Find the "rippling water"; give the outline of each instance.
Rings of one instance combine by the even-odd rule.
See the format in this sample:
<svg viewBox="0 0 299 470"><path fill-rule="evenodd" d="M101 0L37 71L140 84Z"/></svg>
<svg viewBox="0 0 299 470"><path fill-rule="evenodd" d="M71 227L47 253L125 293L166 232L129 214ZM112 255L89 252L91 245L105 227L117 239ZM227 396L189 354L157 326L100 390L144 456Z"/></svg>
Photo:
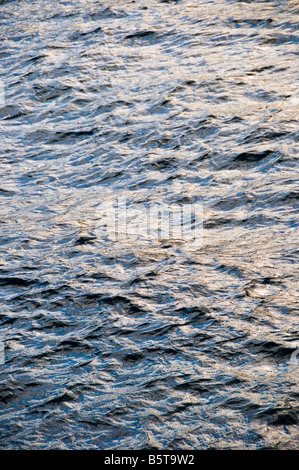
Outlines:
<svg viewBox="0 0 299 470"><path fill-rule="evenodd" d="M1 392L0 445L2 449L259 449L264 448L293 449L298 446L298 361L289 359L299 345L298 326L298 114L299 108L298 1L173 0L8 1L0 0L0 76L2 87L0 118L1 139L0 218L0 331L5 349L5 362L0 367ZM144 203L190 204L202 203L204 212L204 239L200 249L164 240L153 246L130 240L114 241L97 237L98 207L117 196Z"/></svg>

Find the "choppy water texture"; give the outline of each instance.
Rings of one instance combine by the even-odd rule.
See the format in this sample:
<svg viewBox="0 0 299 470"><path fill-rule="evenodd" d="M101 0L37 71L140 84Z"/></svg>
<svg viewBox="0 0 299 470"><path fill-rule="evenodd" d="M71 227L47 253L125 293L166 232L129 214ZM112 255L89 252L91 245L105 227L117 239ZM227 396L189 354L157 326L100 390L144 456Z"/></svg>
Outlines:
<svg viewBox="0 0 299 470"><path fill-rule="evenodd" d="M169 0L1 1L0 6L0 76L6 93L0 109L1 142L0 217L1 334L5 345L5 363L0 365L1 385L0 445L2 449L257 449L264 448L295 449L298 445L298 362L289 360L299 344L297 324L298 302L298 160L298 1ZM139 241L114 241L97 237L98 206L119 195L136 203L204 204L204 241L199 250L171 240L145 246Z"/></svg>

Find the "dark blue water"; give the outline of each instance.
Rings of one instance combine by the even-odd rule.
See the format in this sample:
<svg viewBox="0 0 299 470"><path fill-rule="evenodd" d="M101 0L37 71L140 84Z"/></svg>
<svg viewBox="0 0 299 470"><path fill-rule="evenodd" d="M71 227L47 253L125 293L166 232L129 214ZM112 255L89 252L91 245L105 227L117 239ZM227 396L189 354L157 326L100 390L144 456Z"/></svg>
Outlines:
<svg viewBox="0 0 299 470"><path fill-rule="evenodd" d="M0 1L0 174L0 334L6 351L0 369L0 448L5 449L293 449L298 448L298 363L290 358L299 346L298 323L298 128L299 94L298 1L170 0L8 1ZM198 249L168 240L145 246L137 240L115 241L98 237L99 208L118 196L140 203L203 204L203 244Z"/></svg>

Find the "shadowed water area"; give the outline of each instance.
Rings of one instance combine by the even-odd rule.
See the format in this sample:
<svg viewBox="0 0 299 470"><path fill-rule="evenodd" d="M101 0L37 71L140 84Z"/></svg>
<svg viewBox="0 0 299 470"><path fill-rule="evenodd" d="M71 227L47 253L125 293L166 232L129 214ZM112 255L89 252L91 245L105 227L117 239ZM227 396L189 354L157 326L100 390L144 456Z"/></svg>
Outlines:
<svg viewBox="0 0 299 470"><path fill-rule="evenodd" d="M298 449L298 362L290 357L299 346L298 323L298 128L299 94L298 1L172 0L0 1L0 6L0 78L4 92L0 106L0 331L5 348L5 360L0 366L0 449ZM98 237L99 209L118 196L140 204L203 204L203 243L197 248L169 239L146 244L141 240L114 240Z"/></svg>

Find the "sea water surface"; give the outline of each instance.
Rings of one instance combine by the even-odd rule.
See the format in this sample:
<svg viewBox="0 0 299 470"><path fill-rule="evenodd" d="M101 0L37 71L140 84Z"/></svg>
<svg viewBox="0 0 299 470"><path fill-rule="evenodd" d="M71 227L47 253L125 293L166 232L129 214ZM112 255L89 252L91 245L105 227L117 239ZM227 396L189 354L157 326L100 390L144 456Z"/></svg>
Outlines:
<svg viewBox="0 0 299 470"><path fill-rule="evenodd" d="M0 449L298 449L299 369L298 300L298 224L299 2L294 0L180 0L72 0L0 0L0 334L4 350L0 367ZM98 237L99 209L118 196L138 204L203 205L203 240L200 248L169 239L147 244L137 239L114 240Z"/></svg>

